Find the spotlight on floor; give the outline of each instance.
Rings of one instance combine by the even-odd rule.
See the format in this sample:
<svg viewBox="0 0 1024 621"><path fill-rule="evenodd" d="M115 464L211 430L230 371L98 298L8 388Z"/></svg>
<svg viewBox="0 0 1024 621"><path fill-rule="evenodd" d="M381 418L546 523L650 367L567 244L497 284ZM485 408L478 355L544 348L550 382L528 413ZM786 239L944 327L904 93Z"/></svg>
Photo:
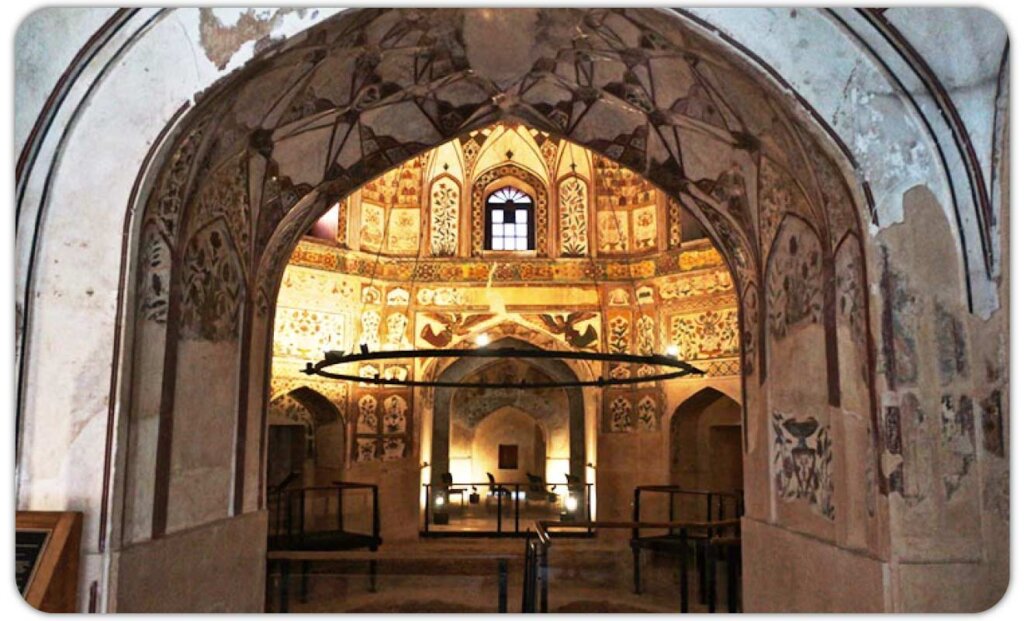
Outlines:
<svg viewBox="0 0 1024 621"><path fill-rule="evenodd" d="M433 519L433 524L444 525L449 524L449 515L447 508L446 496L442 494L443 495L437 495L434 500Z"/></svg>
<svg viewBox="0 0 1024 621"><path fill-rule="evenodd" d="M578 507L578 502L574 495L571 494L566 497L565 502L565 506L566 512L571 513L575 513Z"/></svg>

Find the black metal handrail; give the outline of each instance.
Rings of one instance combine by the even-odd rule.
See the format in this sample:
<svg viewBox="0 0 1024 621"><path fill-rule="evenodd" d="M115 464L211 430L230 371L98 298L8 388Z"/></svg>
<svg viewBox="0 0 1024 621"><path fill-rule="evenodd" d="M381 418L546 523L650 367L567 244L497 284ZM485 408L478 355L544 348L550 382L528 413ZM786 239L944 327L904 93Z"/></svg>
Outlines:
<svg viewBox="0 0 1024 621"><path fill-rule="evenodd" d="M737 596L734 583L740 560L738 530L735 545L724 546L722 539L712 545L710 533L690 532L687 542L683 545L679 543L678 534L670 528L662 533L642 535L640 527L632 530L630 543L633 557L634 593L639 594L643 591L641 551L647 549L678 554L684 563L691 551L694 557L699 578L698 600L702 603L708 603L710 611L714 610L714 573L720 550L725 550L730 576L730 589L729 606L731 611L737 607ZM695 514L703 514L704 521L723 520L728 518L739 519L744 511L742 490L728 491L687 488L671 485L638 485L634 490L633 521L639 522L645 519L642 509L644 495L668 495L668 518L670 522L677 520L676 511L676 498L681 496L683 501L683 519L692 519ZM686 500L692 500L690 516L686 516Z"/></svg>
<svg viewBox="0 0 1024 621"><path fill-rule="evenodd" d="M549 554L553 541L551 529L586 529L590 531L597 529L629 529L635 531L642 529L667 529L671 532L677 532L681 549L685 551L695 539L708 548L718 545L734 545L738 538L740 523L738 519L699 522L672 521L666 522L639 522L591 521L584 523L568 523L545 521L537 521L535 530L527 532L524 560L524 574L522 598L522 612L548 612L548 605L550 581L549 570ZM687 558L685 553L680 555L680 612L689 612L689 584ZM726 531L732 531L732 535L727 535Z"/></svg>
<svg viewBox="0 0 1024 621"><path fill-rule="evenodd" d="M292 482L301 476L301 473L293 471L288 474L278 483L268 487L268 498L280 493L283 490Z"/></svg>
<svg viewBox="0 0 1024 621"><path fill-rule="evenodd" d="M742 490L729 491L686 488L676 485L641 485L634 488L633 520L638 523L642 518L642 500L644 492L655 494L665 494L669 495L668 506L668 521L675 521L675 500L676 496L699 498L704 498L704 519L708 521L742 517L744 510ZM731 515L727 515L726 508L728 501L732 501L732 508ZM639 537L639 532L633 532L633 538Z"/></svg>
<svg viewBox="0 0 1024 621"><path fill-rule="evenodd" d="M563 510L563 519L569 522L589 522L592 516L591 500L593 484L578 482L567 483L535 482L454 482L450 484L423 484L424 496L423 535L441 535L450 534L467 535L466 531L431 531L432 518L438 513L448 514L450 502L449 490L481 490L497 500L495 529L473 530L472 534L485 534L518 536L527 533L522 529L521 504L535 500L529 494L543 494L547 497L555 497L548 502L564 502L562 496L575 498L576 508ZM513 524L511 530L504 526L503 516L506 510L511 513ZM565 489L564 495L559 495L554 490ZM591 535L589 528L585 534Z"/></svg>

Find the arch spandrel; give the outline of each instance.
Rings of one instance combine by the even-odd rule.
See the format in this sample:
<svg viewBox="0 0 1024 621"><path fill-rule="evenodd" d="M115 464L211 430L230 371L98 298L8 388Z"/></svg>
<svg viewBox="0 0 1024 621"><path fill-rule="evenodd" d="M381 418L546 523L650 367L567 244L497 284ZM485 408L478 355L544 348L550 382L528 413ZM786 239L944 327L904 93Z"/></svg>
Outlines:
<svg viewBox="0 0 1024 621"><path fill-rule="evenodd" d="M566 11L559 12L558 20L581 24L590 44L582 58L567 57L564 49L553 50L550 62L539 60L529 74L495 100L493 90L478 88L485 77L469 77L461 70L442 75L429 57L420 73L395 71L388 57L413 53L414 48L396 44L414 38L428 20L414 13L402 12L380 19L389 24L384 35L371 26L354 51L325 43L314 52L312 31L302 49L286 50L272 58L273 74L290 61L314 90L319 72L338 68L334 55L354 56L354 60L341 66L350 68L349 82L366 83L362 95L341 93L319 98L316 107L295 100L293 110L310 111L309 116L288 121L288 128L274 129L258 148L276 177L310 185L309 162L316 161L320 179L338 184L340 193L432 146L500 118L516 117L587 147L640 172L670 190L686 181L686 150L700 151L693 136L699 135L725 149L749 148L753 134L742 123L742 110L728 113L739 130L722 131L707 122L709 106L718 110L725 105L710 81L695 73L694 64L715 57L714 68L723 62L695 38L681 48L650 24L656 22L633 11ZM653 82L673 65L664 59L683 57L690 89L670 104L663 94L648 100L628 94L639 88L653 89ZM720 170L707 172L700 177L717 182L729 177L733 164L722 161ZM582 69L579 83L569 84L564 68ZM262 125L249 131L264 132L273 115L269 110L259 116ZM565 106L574 111L562 122L551 122ZM244 78L249 81L263 79L257 65ZM457 30L461 20L448 16L444 20ZM313 157L285 156L287 151L317 155ZM559 85L558 90L542 86L545 79ZM317 145L295 146L300 137ZM704 95L694 101L693 90L701 88ZM609 62L621 72L609 76ZM638 83L622 91L623 80ZM344 75L334 75L334 81L345 82ZM760 128L765 122L758 120L749 126ZM745 234L749 237L750 223L743 223ZM746 88L762 92L753 82ZM328 30L326 23L311 30ZM281 100L299 96L289 92ZM748 174L749 188L757 188Z"/></svg>

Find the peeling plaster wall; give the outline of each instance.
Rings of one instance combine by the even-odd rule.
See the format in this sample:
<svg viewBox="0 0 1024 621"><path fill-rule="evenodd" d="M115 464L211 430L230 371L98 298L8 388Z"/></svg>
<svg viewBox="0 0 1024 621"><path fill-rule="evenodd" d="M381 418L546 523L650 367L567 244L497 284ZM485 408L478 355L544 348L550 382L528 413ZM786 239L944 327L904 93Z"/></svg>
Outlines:
<svg viewBox="0 0 1024 621"><path fill-rule="evenodd" d="M916 185L926 185L936 194L952 228L963 227L966 245L956 240L967 260L975 311L986 316L998 307L998 293L986 273L979 235L979 218L970 199L972 190L964 174L965 163L948 138L949 127L941 124L938 106L900 54L854 9L831 10L774 8L716 9L692 8L689 12L750 50L797 91L847 146L857 163L859 180L870 184L879 229L903 220L902 194ZM982 169L990 175L990 150L1001 49L1008 41L1005 27L994 14L982 9L924 8L889 9L885 14L914 44L922 44L921 54L938 65L934 67L970 133L970 145L982 161ZM821 71L821 58L829 58L829 71ZM949 53L953 44L958 53ZM955 57L957 69L950 67ZM994 257L998 268L998 248Z"/></svg>
<svg viewBox="0 0 1024 621"><path fill-rule="evenodd" d="M984 320L966 312L957 301L960 293L949 276L959 268L947 232L934 217L941 207L927 188L916 187L904 196L908 220L883 232L881 304L892 319L891 328L883 332L882 353L886 359L881 407L884 419L883 474L890 482L891 537L894 609L902 611L925 610L985 610L1002 596L1008 583L1009 561L1006 544L1009 524L1008 447L1008 351L1006 313ZM958 575L956 568L974 568Z"/></svg>
<svg viewBox="0 0 1024 621"><path fill-rule="evenodd" d="M1000 16L984 8L946 8L923 19L919 11L909 7L895 7L886 11L885 16L912 44L915 50L925 58L952 98L967 127L987 181L991 182L994 118L996 110L993 103L996 99L1001 61L1008 44L1006 27Z"/></svg>
<svg viewBox="0 0 1024 621"><path fill-rule="evenodd" d="M149 151L181 106L246 59L237 56L221 71L199 52L199 11L141 9L118 29L85 67L54 116L50 130L40 138L36 162L19 181L16 257L17 316L24 317L23 303L33 254L42 258L31 271L33 308L25 341L32 344L20 372L25 386L46 388L26 391L21 402L20 460L17 466L18 509L77 509L85 512L79 593L81 609L85 609L91 582L105 580L100 533L107 483L103 478L109 416L121 396L111 389L110 376L117 373L118 294L126 211L130 208L133 186ZM26 133L34 119L32 106L63 70L82 27L105 19L107 13L90 9L74 27L49 29L50 24L65 24L61 9L43 9L33 13L21 36L30 36L35 45L20 47L19 66L32 69L18 84L18 132ZM313 22L287 19L272 31L274 36L289 36ZM105 515L109 519L117 513L118 503L112 498ZM66 374L67 365L88 370L83 376ZM83 200L95 208L91 216L83 219ZM53 47L54 52L41 59L35 52ZM77 162L72 170L60 168L59 162ZM103 524L109 534L116 523ZM56 232L36 236L39 230Z"/></svg>
<svg viewBox="0 0 1024 621"><path fill-rule="evenodd" d="M860 176L871 184L878 211L879 227L902 219L902 206L898 199L907 188L924 183L940 189L945 185L926 146L929 142L915 116L880 69L869 61L839 25L819 10L779 8L745 9L720 8L716 9L691 9L695 15L723 28L728 35L740 41L774 68L790 84L798 86L799 92L844 140L862 166ZM821 71L821 58L830 59L828 72ZM770 36L751 37L753 32L770 33Z"/></svg>
<svg viewBox="0 0 1024 621"><path fill-rule="evenodd" d="M23 18L17 30L14 44L15 56L15 80L18 86L15 90L14 146L16 155L20 153L26 142L28 136L47 99L79 50L116 10L108 8L69 8L56 10L44 8L31 12Z"/></svg>
<svg viewBox="0 0 1024 621"><path fill-rule="evenodd" d="M237 57L245 59L307 27L338 12L340 9L322 8L237 8L222 7L198 9L200 42L205 57L220 70L239 66L233 60Z"/></svg>

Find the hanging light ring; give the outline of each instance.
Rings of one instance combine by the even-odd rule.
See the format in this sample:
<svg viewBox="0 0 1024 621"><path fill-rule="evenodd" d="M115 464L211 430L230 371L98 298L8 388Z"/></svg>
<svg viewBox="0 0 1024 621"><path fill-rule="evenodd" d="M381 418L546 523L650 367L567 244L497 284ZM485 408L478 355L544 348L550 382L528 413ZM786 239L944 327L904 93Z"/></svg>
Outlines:
<svg viewBox="0 0 1024 621"><path fill-rule="evenodd" d="M365 349L359 352L349 353L338 351L325 352L324 359L316 363L308 363L302 373L329 378L385 386L414 387L486 388L510 388L535 389L581 387L601 387L647 383L705 374L702 370L686 362L670 356L656 355L645 356L626 354L578 351L555 351L524 349L506 347L500 348L369 351ZM575 380L540 382L527 381L517 382L489 382L421 380L362 376L332 372L326 369L337 365L373 361L407 360L415 358L461 358L573 360L648 365L673 369L639 377L605 378L600 376L592 380Z"/></svg>

